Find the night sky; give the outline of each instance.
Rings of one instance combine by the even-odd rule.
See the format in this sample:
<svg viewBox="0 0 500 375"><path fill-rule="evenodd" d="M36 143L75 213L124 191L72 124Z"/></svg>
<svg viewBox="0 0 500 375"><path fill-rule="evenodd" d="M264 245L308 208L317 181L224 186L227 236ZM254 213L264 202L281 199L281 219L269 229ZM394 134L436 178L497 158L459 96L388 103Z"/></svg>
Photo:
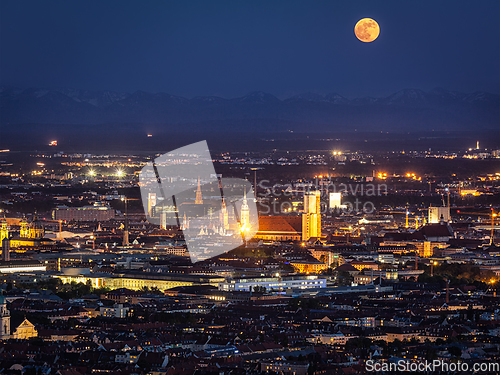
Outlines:
<svg viewBox="0 0 500 375"><path fill-rule="evenodd" d="M336 92L349 98L364 96L383 96L405 88L431 89L436 87L465 92L484 91L500 94L500 2L496 0L472 1L323 1L236 1L63 1L1 1L0 82L1 86L87 89L96 90L165 92L180 96L216 95L224 97L236 97L258 90L269 92L282 98L305 92L327 93ZM374 18L382 29L379 38L370 44L356 40L353 30L357 21L365 17Z"/></svg>

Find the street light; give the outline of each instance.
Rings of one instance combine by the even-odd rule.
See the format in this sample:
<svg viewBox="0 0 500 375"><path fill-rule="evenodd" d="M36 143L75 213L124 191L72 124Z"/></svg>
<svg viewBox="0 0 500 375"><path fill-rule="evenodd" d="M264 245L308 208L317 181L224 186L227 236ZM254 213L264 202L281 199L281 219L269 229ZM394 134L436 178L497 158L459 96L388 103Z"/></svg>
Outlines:
<svg viewBox="0 0 500 375"><path fill-rule="evenodd" d="M247 247L247 241L245 232L251 231L247 223L242 226L240 222L239 224L239 228L244 246Z"/></svg>
<svg viewBox="0 0 500 375"><path fill-rule="evenodd" d="M434 262L431 262L431 278L433 275L433 267L437 265L438 263L436 261L432 261Z"/></svg>

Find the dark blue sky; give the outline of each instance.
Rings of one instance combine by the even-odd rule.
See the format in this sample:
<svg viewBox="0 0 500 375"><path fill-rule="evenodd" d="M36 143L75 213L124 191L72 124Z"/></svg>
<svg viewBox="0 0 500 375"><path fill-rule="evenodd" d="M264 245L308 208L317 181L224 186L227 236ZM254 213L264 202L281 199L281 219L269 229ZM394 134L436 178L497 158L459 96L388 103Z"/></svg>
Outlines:
<svg viewBox="0 0 500 375"><path fill-rule="evenodd" d="M383 96L404 88L418 88L427 90L438 87L467 92L478 90L500 93L500 2L496 0L470 1L425 1L294 1L290 0L242 1L235 0L221 1L40 1L0 0L0 85L30 87L100 89L132 92L136 90L159 91L190 97L199 95L240 96L252 91L261 90L283 97L309 91L321 93L336 92L351 98L361 96ZM372 17L381 25L380 37L374 43L363 43L357 40L353 32L354 24L363 17Z"/></svg>

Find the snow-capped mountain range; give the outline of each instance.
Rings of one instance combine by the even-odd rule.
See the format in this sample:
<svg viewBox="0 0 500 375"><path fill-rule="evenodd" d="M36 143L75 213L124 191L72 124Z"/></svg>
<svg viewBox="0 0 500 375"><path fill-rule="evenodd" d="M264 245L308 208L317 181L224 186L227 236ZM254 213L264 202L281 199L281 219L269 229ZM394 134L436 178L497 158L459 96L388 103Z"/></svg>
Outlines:
<svg viewBox="0 0 500 375"><path fill-rule="evenodd" d="M226 130L236 126L252 126L261 131L271 130L276 131L288 129L298 130L307 125L309 131L316 129L321 130L399 130L403 131L419 129L466 130L472 126L483 129L492 129L500 127L500 96L484 92L460 93L439 88L426 92L416 89L405 89L383 98L364 98L348 99L335 93L325 95L305 93L282 100L271 94L263 92L254 92L242 97L229 99L213 96L186 98L163 93L149 93L142 91L123 93L108 91L93 91L69 89L30 89L0 88L0 127L15 124L77 124L81 125L104 124L149 124L155 126L173 126L181 124L194 129L204 126L212 126L214 130Z"/></svg>

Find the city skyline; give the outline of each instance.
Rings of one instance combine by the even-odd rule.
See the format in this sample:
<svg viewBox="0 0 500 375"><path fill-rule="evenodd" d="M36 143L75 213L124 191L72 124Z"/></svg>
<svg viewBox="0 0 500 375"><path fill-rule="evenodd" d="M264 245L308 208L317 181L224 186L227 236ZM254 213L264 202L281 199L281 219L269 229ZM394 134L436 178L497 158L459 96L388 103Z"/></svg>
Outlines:
<svg viewBox="0 0 500 375"><path fill-rule="evenodd" d="M129 374L134 375L345 375L427 370L450 373L500 373L500 357L500 1L334 1L258 0L232 1L0 0L0 374L59 375Z"/></svg>

